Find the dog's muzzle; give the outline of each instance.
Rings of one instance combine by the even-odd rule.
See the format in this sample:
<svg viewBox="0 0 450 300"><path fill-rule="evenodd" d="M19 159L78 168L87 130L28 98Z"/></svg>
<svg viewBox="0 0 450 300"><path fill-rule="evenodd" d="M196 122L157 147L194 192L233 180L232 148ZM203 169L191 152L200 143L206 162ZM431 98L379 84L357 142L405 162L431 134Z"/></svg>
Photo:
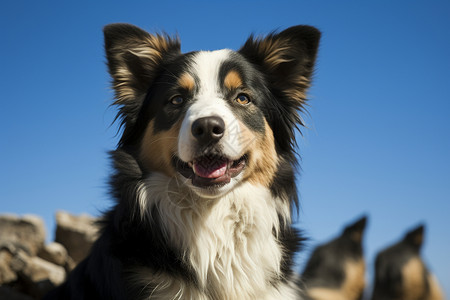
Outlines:
<svg viewBox="0 0 450 300"><path fill-rule="evenodd" d="M244 168L247 160L245 155L236 160L230 158L222 152L219 143L224 136L226 128L224 120L220 117L216 116L205 117L199 118L192 123L191 130L192 135L195 139L196 146L198 153L192 161L185 162L176 157L172 160L177 171L186 178L192 179L192 185L199 187L207 187L222 186L230 182L232 178L240 174Z"/></svg>

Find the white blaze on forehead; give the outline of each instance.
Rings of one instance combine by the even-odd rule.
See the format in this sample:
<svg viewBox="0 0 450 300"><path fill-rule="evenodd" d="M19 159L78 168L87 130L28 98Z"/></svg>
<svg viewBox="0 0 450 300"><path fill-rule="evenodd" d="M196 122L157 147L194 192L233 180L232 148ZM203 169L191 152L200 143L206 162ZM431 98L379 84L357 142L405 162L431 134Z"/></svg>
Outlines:
<svg viewBox="0 0 450 300"><path fill-rule="evenodd" d="M193 59L192 68L192 72L197 79L198 93L194 96L193 103L187 111L181 127L178 145L178 155L182 160L187 162L194 159L196 139L192 136L191 127L193 122L199 118L215 116L221 117L224 121L225 125L225 132L223 137L219 142L225 155L232 159L238 159L242 154L242 148L239 144L241 130L240 130L238 122L226 100L220 91L219 72L222 65L225 60L230 57L231 50L224 49L210 52L204 51L196 53Z"/></svg>
<svg viewBox="0 0 450 300"><path fill-rule="evenodd" d="M195 69L195 73L199 80L198 85L199 83L200 93L216 92L218 88L218 76L220 68L223 62L230 56L231 50L225 49L224 50L212 51L213 52L206 51L198 52L195 56L193 64L193 68Z"/></svg>

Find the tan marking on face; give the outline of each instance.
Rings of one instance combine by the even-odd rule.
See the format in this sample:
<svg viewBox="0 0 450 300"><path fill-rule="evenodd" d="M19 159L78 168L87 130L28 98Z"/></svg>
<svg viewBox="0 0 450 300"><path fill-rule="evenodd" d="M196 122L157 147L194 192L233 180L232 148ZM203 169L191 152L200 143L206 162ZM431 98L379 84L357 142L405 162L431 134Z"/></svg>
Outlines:
<svg viewBox="0 0 450 300"><path fill-rule="evenodd" d="M245 179L253 183L258 183L264 185L262 186L270 187L277 169L278 161L277 152L276 154L273 132L267 122L265 120L265 133L263 134L254 133L241 123L240 125L243 129L242 134L242 139L247 142L245 153L248 153L248 165L245 171L244 181Z"/></svg>
<svg viewBox="0 0 450 300"><path fill-rule="evenodd" d="M176 153L177 147L177 143L181 122L177 122L173 127L166 131L161 131L157 133L154 133L154 119L147 126L140 148L140 158L143 162L145 168L149 171L159 172L171 177L175 176L176 172L173 167L171 162L173 154Z"/></svg>
<svg viewBox="0 0 450 300"><path fill-rule="evenodd" d="M403 267L401 271L403 280L402 283L403 299L412 299L410 300L421 299L425 294L426 290L426 286L424 274L425 269L423 263L418 256L409 260Z"/></svg>
<svg viewBox="0 0 450 300"><path fill-rule="evenodd" d="M193 77L188 73L184 73L178 80L178 85L182 88L188 91L193 91L195 87L195 81Z"/></svg>
<svg viewBox="0 0 450 300"><path fill-rule="evenodd" d="M224 80L224 85L227 89L232 90L236 89L242 86L242 79L240 75L236 71L232 70L226 76Z"/></svg>

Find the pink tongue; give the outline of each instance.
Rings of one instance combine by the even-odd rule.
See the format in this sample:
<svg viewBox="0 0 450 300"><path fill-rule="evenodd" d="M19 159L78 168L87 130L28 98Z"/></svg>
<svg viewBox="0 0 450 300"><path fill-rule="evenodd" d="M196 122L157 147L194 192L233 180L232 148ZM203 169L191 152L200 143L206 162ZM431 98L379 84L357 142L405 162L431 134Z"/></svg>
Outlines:
<svg viewBox="0 0 450 300"><path fill-rule="evenodd" d="M227 164L228 164L226 160L200 160L194 162L193 167L194 173L199 176L205 178L218 178L222 176L226 173L227 169Z"/></svg>

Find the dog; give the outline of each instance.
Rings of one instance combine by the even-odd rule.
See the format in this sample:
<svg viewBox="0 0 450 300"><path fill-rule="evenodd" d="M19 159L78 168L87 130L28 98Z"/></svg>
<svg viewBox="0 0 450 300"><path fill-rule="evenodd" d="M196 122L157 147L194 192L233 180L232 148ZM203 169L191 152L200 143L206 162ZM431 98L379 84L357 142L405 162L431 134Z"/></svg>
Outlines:
<svg viewBox="0 0 450 300"><path fill-rule="evenodd" d="M302 124L300 114L305 107L306 93L312 78L320 36L320 31L311 26L299 25L261 37L252 35L238 51L224 50L181 53L179 39L165 34L151 34L130 24L111 24L104 28L106 57L114 91L122 133L116 149L110 153L114 170L110 180L111 194L116 204L103 215L100 236L93 246L90 254L69 276L67 281L49 295L48 299L296 299L300 296L292 268L294 255L299 249L302 239L298 231L292 227L292 212L298 201L295 180L297 166L295 132Z"/></svg>
<svg viewBox="0 0 450 300"><path fill-rule="evenodd" d="M313 300L360 300L363 296L365 285L365 263L363 255L363 251L362 242L367 221L367 217L365 215L353 223L346 226L342 233L336 238L315 248L310 257L302 273L301 279L301 283L305 288L309 298Z"/></svg>
<svg viewBox="0 0 450 300"><path fill-rule="evenodd" d="M442 291L434 275L432 275L421 258L420 251L422 247L424 235L425 225L420 225L406 233L406 234L400 241L381 251L377 254L375 262L375 269L374 288L372 296L372 300L382 300L386 299L405 300L443 300L444 298Z"/></svg>

